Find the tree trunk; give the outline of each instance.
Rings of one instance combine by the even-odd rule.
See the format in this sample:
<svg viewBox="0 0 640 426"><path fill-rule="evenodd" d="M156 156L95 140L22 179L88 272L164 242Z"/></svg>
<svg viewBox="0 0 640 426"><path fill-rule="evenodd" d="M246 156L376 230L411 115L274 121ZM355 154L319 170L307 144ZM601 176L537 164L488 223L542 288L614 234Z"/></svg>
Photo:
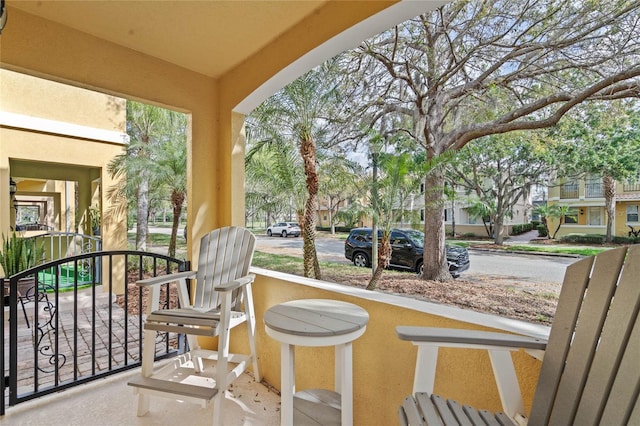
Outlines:
<svg viewBox="0 0 640 426"><path fill-rule="evenodd" d="M499 212L496 215L494 225L494 244L499 245L503 245L504 241L504 227L503 225L504 215Z"/></svg>
<svg viewBox="0 0 640 426"><path fill-rule="evenodd" d="M185 197L184 193L173 191L171 196L173 211L173 219L172 228L168 252L168 257L175 257L177 236L180 218Z"/></svg>
<svg viewBox="0 0 640 426"><path fill-rule="evenodd" d="M392 248L390 242L390 233L384 233L380 246L378 253L378 261L377 266L366 288L368 290L374 290L385 269L389 266L391 258Z"/></svg>
<svg viewBox="0 0 640 426"><path fill-rule="evenodd" d="M499 195L496 204L495 218L494 216L493 221L493 232L494 244L499 245L503 245L504 241L504 219L508 208L506 204L504 197L500 196Z"/></svg>
<svg viewBox="0 0 640 426"><path fill-rule="evenodd" d="M453 199L451 203L452 207L451 209L452 215L451 213L452 232L452 237L455 238L456 236L456 226L455 213L456 205L454 200Z"/></svg>
<svg viewBox="0 0 640 426"><path fill-rule="evenodd" d="M452 280L446 259L445 232L443 212L444 198L444 172L436 168L427 173L425 180L425 222L424 231L425 235L424 248L424 269L422 278L426 280L447 281Z"/></svg>
<svg viewBox="0 0 640 426"><path fill-rule="evenodd" d="M317 279L321 279L321 272L319 266L315 244L316 213L318 209L318 201L317 197L318 191L318 178L316 168L316 150L314 141L309 139L303 139L300 145L300 152L303 160L308 197L305 203L304 218L304 223L302 228L303 240L303 250L304 272L304 277L312 277Z"/></svg>
<svg viewBox="0 0 640 426"><path fill-rule="evenodd" d="M379 248L378 239L378 217L379 219L378 204L379 200L378 195L378 165L379 153L375 152L371 152L372 162L372 179L371 202L374 213L372 219L372 240L371 263L371 267L374 274L378 269L378 246Z"/></svg>
<svg viewBox="0 0 640 426"><path fill-rule="evenodd" d="M611 243L613 239L613 234L612 229L614 221L615 211L614 207L615 205L616 192L614 179L608 174L604 173L602 179L603 183L603 187L605 198L605 207L607 216L606 237L606 242Z"/></svg>
<svg viewBox="0 0 640 426"><path fill-rule="evenodd" d="M148 225L149 203L149 186L148 177L146 172L141 172L142 175L140 180L140 184L138 190L138 195L136 231L136 250L141 251L146 251L146 244L148 236Z"/></svg>

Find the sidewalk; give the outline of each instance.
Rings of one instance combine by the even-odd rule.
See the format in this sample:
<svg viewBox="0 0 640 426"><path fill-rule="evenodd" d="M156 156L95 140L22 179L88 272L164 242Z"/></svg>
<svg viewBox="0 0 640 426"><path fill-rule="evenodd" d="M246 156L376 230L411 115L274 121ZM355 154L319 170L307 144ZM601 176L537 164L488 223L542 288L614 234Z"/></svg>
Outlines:
<svg viewBox="0 0 640 426"><path fill-rule="evenodd" d="M519 244L523 243L527 243L536 238L538 238L538 231L537 230L533 230L517 235L510 235L508 239L504 243L511 244L515 243Z"/></svg>

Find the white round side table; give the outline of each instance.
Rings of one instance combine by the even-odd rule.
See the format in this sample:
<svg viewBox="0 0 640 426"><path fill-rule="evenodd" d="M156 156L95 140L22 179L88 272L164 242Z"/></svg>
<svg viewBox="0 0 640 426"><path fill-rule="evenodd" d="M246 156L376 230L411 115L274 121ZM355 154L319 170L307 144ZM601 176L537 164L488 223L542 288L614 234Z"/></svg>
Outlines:
<svg viewBox="0 0 640 426"><path fill-rule="evenodd" d="M273 306L265 312L264 319L267 334L281 343L281 425L290 426L294 424L294 407L299 416L312 416L316 422L323 424L341 424L345 426L351 426L353 422L352 344L354 340L361 336L365 331L369 316L366 310L356 305L340 301L324 299L304 299L287 302ZM319 389L295 393L295 345L308 346L335 346L335 392Z"/></svg>

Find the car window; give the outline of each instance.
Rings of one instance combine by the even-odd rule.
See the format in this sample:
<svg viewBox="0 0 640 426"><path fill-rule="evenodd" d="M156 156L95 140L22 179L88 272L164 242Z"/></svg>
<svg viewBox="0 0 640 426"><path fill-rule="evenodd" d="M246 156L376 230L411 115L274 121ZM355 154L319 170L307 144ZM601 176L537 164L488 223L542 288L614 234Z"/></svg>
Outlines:
<svg viewBox="0 0 640 426"><path fill-rule="evenodd" d="M351 233L351 237L350 237L353 241L357 241L364 242L368 240L366 239L369 239L367 234L363 231L355 231Z"/></svg>
<svg viewBox="0 0 640 426"><path fill-rule="evenodd" d="M405 236L399 233L395 232L394 231L391 235L391 241L390 241L392 245L406 245L409 241Z"/></svg>
<svg viewBox="0 0 640 426"><path fill-rule="evenodd" d="M423 248L424 244L424 233L416 230L406 230L408 231L404 231L405 235L412 241L414 245L418 247Z"/></svg>

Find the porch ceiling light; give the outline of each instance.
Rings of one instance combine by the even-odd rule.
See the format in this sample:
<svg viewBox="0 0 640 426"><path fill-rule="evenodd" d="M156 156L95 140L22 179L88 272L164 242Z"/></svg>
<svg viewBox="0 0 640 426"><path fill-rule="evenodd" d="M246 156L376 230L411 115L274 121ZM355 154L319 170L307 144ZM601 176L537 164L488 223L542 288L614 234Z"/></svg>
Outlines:
<svg viewBox="0 0 640 426"><path fill-rule="evenodd" d="M11 178L10 177L9 187L10 197L13 198L17 191L17 185L15 181Z"/></svg>

